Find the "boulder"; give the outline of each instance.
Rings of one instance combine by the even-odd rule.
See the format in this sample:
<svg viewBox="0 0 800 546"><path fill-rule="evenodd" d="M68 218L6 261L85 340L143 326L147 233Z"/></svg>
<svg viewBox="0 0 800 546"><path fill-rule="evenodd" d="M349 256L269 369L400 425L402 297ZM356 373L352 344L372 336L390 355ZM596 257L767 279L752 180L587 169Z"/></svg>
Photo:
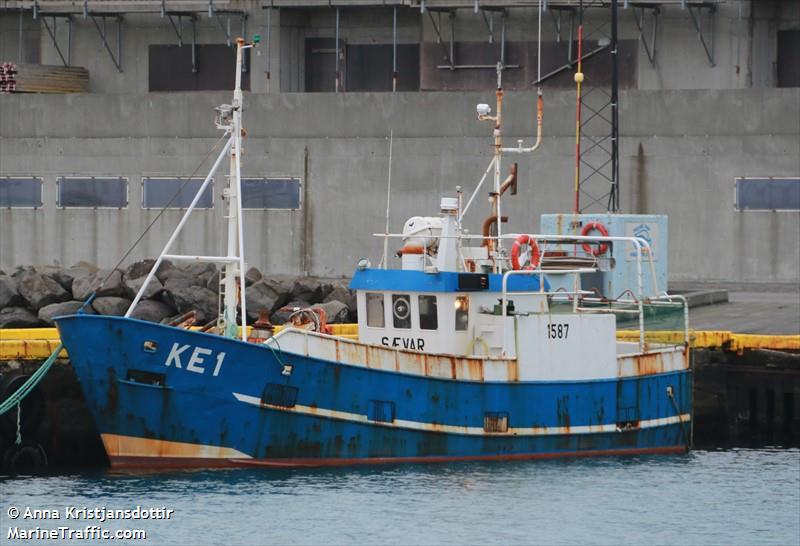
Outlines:
<svg viewBox="0 0 800 546"><path fill-rule="evenodd" d="M69 269L81 269L86 270L92 273L99 271L101 269L96 265L88 261L81 260L72 265Z"/></svg>
<svg viewBox="0 0 800 546"><path fill-rule="evenodd" d="M0 328L31 328L40 326L40 322L37 316L27 309L19 307L11 307L0 310Z"/></svg>
<svg viewBox="0 0 800 546"><path fill-rule="evenodd" d="M136 318L142 320L159 323L165 318L173 316L175 313L175 309L163 302L154 300L143 300L138 303L131 315L132 318Z"/></svg>
<svg viewBox="0 0 800 546"><path fill-rule="evenodd" d="M288 320L290 315L295 311L299 309L309 308L310 304L304 301L294 300L278 309L271 315L270 320L273 324L278 325L285 324ZM250 313L248 308L248 310L248 316Z"/></svg>
<svg viewBox="0 0 800 546"><path fill-rule="evenodd" d="M103 315L123 316L125 314L131 303L129 299L111 296L96 297L92 302L92 306L97 313Z"/></svg>
<svg viewBox="0 0 800 546"><path fill-rule="evenodd" d="M311 303L317 303L322 302L325 297L333 290L333 286L318 279L309 277L302 277L295 280L291 294L291 298L300 301L307 301Z"/></svg>
<svg viewBox="0 0 800 546"><path fill-rule="evenodd" d="M98 271L97 267L87 262L80 262L66 269L62 269L52 274L51 276L68 291L72 292L72 286L75 280L76 279L86 277Z"/></svg>
<svg viewBox="0 0 800 546"><path fill-rule="evenodd" d="M163 260L156 274L159 280L164 284L165 284L168 278L175 272L183 273L182 271L175 266L171 261L167 260Z"/></svg>
<svg viewBox="0 0 800 546"><path fill-rule="evenodd" d="M270 279L263 279L256 282L245 290L248 318L255 321L261 311L266 311L272 313L279 308L289 300L289 293L287 293L285 285L279 281Z"/></svg>
<svg viewBox="0 0 800 546"><path fill-rule="evenodd" d="M134 278L124 278L123 281L128 291L127 295L130 299L134 299L136 295L143 285L146 278L145 276ZM144 300L153 298L159 295L164 289L164 287L157 277L153 277L150 281L142 297Z"/></svg>
<svg viewBox="0 0 800 546"><path fill-rule="evenodd" d="M314 305L313 308L320 308L324 310L327 318L327 323L347 323L349 320L350 313L347 305L342 302L335 300L333 300L328 302Z"/></svg>
<svg viewBox="0 0 800 546"><path fill-rule="evenodd" d="M33 265L30 269L35 272L44 275L48 276L56 280L55 275L62 271L63 268L53 265Z"/></svg>
<svg viewBox="0 0 800 546"><path fill-rule="evenodd" d="M0 309L7 307L13 307L25 304L24 300L18 291L18 285L16 279L10 276L4 275L0 275Z"/></svg>
<svg viewBox="0 0 800 546"><path fill-rule="evenodd" d="M97 291L96 297L125 297L129 294L129 290L123 282L122 272L118 269L111 272L108 270L99 270L82 277L75 278L72 284L73 299L78 300L85 300L93 291ZM100 284L108 277L104 284L102 289L98 289Z"/></svg>
<svg viewBox="0 0 800 546"><path fill-rule="evenodd" d="M205 287L208 281L217 271L217 266L212 263L196 262L198 263L191 263L183 267L181 271L189 276L193 281L191 285Z"/></svg>
<svg viewBox="0 0 800 546"><path fill-rule="evenodd" d="M255 283L263 278L263 276L259 270L255 267L251 267L245 274L245 286L248 287Z"/></svg>
<svg viewBox="0 0 800 546"><path fill-rule="evenodd" d="M165 301L176 308L179 314L182 314L193 310L197 312L197 324L204 324L214 319L218 316L218 294L204 287L192 286L177 287L172 289L169 286L173 279L169 279L166 284Z"/></svg>
<svg viewBox="0 0 800 546"><path fill-rule="evenodd" d="M344 303L348 307L350 314L350 319L355 320L357 313L357 306L356 293L348 288L344 283L335 283L333 289L322 302L325 303L332 301L338 301Z"/></svg>
<svg viewBox="0 0 800 546"><path fill-rule="evenodd" d="M216 271L208 280L206 284L206 288L218 294L219 290L220 271Z"/></svg>
<svg viewBox="0 0 800 546"><path fill-rule="evenodd" d="M184 289L193 286L193 280L187 275L182 273L180 274L171 275L164 284L164 290L166 293L163 298L168 301L168 294L177 290Z"/></svg>
<svg viewBox="0 0 800 546"><path fill-rule="evenodd" d="M145 259L133 263L126 268L124 272L124 277L128 279L135 279L145 277L153 267L155 263L155 259ZM163 262L158 270L163 270L164 266Z"/></svg>
<svg viewBox="0 0 800 546"><path fill-rule="evenodd" d="M33 268L29 266L17 266L16 270L10 275L15 279L19 280L20 277L26 273L33 272L34 272Z"/></svg>
<svg viewBox="0 0 800 546"><path fill-rule="evenodd" d="M71 293L71 288L74 276L71 270L67 268L59 268L58 270L53 272L48 275L63 287L67 291Z"/></svg>
<svg viewBox="0 0 800 546"><path fill-rule="evenodd" d="M49 326L53 326L55 324L53 318L57 316L76 314L83 304L83 302L75 300L51 304L41 308L38 313L38 317L41 321ZM94 311L91 306L87 306L84 310L85 313L90 314L94 314Z"/></svg>
<svg viewBox="0 0 800 546"><path fill-rule="evenodd" d="M50 277L33 271L27 271L20 275L18 279L18 290L20 295L25 299L32 310L37 311L41 308L49 304L67 301L72 299L69 293L57 282Z"/></svg>

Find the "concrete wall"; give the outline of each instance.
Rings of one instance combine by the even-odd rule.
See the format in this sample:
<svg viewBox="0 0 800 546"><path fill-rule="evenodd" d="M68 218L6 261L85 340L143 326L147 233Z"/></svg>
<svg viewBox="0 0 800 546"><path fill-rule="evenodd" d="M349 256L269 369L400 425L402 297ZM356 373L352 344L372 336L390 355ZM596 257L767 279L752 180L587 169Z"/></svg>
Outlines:
<svg viewBox="0 0 800 546"><path fill-rule="evenodd" d="M347 275L362 255L377 263L382 243L369 235L383 230L389 130L394 129L392 229L398 232L407 216L436 214L440 195L454 195L456 184L471 192L488 162L491 154L489 127L473 120L476 102L491 102L493 93L460 93L350 94L247 94L245 175L286 175L302 177L306 192L305 211L246 211L246 250L249 262L269 272ZM735 176L800 176L800 89L748 89L717 91L628 91L621 96L621 182L623 211L669 214L671 279L798 282L800 212L735 212L733 202ZM140 175L153 174L189 175L218 138L212 125L212 107L230 98L226 93L59 96L5 96L0 101L0 174L39 175L45 179L45 206L40 210L0 210L0 269L33 263L71 263L84 259L111 266L157 212L140 210ZM537 155L520 160L520 195L505 200L504 211L512 216L506 231L536 231L540 213L571 210L574 96L564 91L546 96L545 141ZM55 176L66 174L122 175L130 178L130 203L126 210L60 210L55 207ZM215 210L197 212L180 244L180 252L221 252L223 216L218 182ZM506 133L509 143L533 133L532 95L510 92L506 102ZM130 260L155 255L181 213L168 210ZM468 225L476 234L489 206L481 197L471 211Z"/></svg>
<svg viewBox="0 0 800 546"><path fill-rule="evenodd" d="M656 63L651 65L640 43L638 55L638 89L720 89L775 85L776 31L789 28L800 28L800 3L781 0L760 0L756 2L725 0L719 3L714 19L713 40L710 31L710 20L706 18L705 39L714 49L714 67L707 58L688 12L675 4L662 7L656 37ZM261 56L255 57L251 79L253 92L302 91L305 37L335 37L335 10L331 8L273 10L270 33L266 29L267 17L261 1L242 0L235 5L248 13L247 32L249 36L257 33L270 38L271 48L261 45ZM104 48L93 22L78 15L73 16L72 64L90 69L92 93L145 93L148 86L148 45L153 44L177 44L177 38L168 20L156 14L127 14L123 24L121 62L122 72L118 71ZM340 9L340 37L351 44L392 43L392 8L362 8ZM28 62L38 58L43 64L60 64L59 57L47 32L27 14L23 18L23 50ZM411 8L400 8L398 19L398 43L434 42L436 36L429 16ZM538 14L535 8L509 9L505 35L510 42L536 40ZM486 41L489 35L483 17L463 8L455 17L455 40L460 41ZM19 19L17 13L0 11L0 60L14 60L18 55ZM197 43L224 43L226 38L218 21L201 13L197 23ZM586 39L593 40L608 34L608 11L595 9L586 11ZM620 39L639 39L632 9L620 9ZM558 38L549 11L543 15L543 40L550 43ZM61 20L57 33L62 48L66 48L67 26ZM446 41L450 37L450 22L445 14L440 27ZM568 40L569 18L563 15L561 40ZM116 26L110 22L108 31L112 49L116 47ZM239 18L231 17L232 35L240 34ZM495 15L494 37L500 39L500 17ZM645 35L650 40L651 19L647 16ZM271 79L267 78L267 54L270 58ZM189 42L189 28L187 24L185 42Z"/></svg>
<svg viewBox="0 0 800 546"><path fill-rule="evenodd" d="M676 6L665 7L658 23L656 65L651 66L640 43L634 89L621 93L621 203L623 211L670 214L671 279L798 282L800 212L736 212L732 206L735 176L800 176L800 89L775 89L776 31L800 26L800 3L769 0L754 2L721 1L715 20L715 66L710 66L687 13ZM296 176L304 180L304 211L246 211L249 262L269 272L345 276L362 255L378 262L381 243L368 235L383 229L389 130L394 129L392 227L397 231L408 216L435 213L440 195L454 193L456 184L471 192L491 157L489 127L473 120L476 102L493 102L494 93L324 94L280 93L302 88L305 37L334 37L334 9L273 10L269 32L261 2L244 0L237 5L249 11L247 30L270 40L252 60L246 119L248 134L245 176ZM218 137L213 127L213 107L230 99L227 93L148 93L148 45L178 42L169 22L155 14L126 15L122 37L121 73L111 61L91 20L75 16L72 61L90 70L92 93L86 96L0 96L0 175L36 175L45 178L44 207L40 210L0 210L0 269L24 264L90 260L110 267L157 212L141 210L141 175L191 175ZM536 231L539 214L571 210L574 143L574 92L546 91L545 141L538 155L520 160L520 194L503 205L513 218L507 231ZM55 207L57 175L121 175L130 178L130 204L126 210L59 210ZM340 35L351 44L391 42L391 9L341 9ZM217 208L195 213L177 250L183 252L221 252L222 245L221 174L215 187ZM41 23L22 16L23 60L57 65L59 59ZM506 142L533 134L532 95L510 92L506 102ZM398 42L435 41L430 18L405 8L399 15ZM508 41L535 40L537 17L535 9L512 9L505 29ZM0 11L0 61L19 57L19 14ZM181 213L168 210L130 259L156 255ZM470 10L460 10L456 18L456 40L487 40L486 23ZM201 14L197 29L198 43L224 43L225 37L217 21ZM620 10L620 39L638 39L632 10ZM476 234L489 206L482 198L473 210L469 225ZM586 19L588 37L605 19L591 10ZM544 41L556 40L551 14L544 14ZM65 44L67 27L59 25L58 37ZM443 17L444 37L449 36L447 17ZM109 25L112 47L116 29ZM563 40L569 35L564 17ZM495 18L495 38L501 27Z"/></svg>

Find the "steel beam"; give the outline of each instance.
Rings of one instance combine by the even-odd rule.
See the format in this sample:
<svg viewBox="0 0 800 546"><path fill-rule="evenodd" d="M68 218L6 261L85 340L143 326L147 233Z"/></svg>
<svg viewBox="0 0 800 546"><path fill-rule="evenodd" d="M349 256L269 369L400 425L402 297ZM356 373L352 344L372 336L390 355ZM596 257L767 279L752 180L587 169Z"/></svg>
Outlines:
<svg viewBox="0 0 800 546"><path fill-rule="evenodd" d="M118 71L122 73L121 62L121 44L122 26L123 16L115 14L96 13L85 11L85 16L91 18L101 38L103 44ZM114 19L117 24L116 56L112 50L108 40L107 27L107 19ZM102 28L98 20L99 17L102 21Z"/></svg>
<svg viewBox="0 0 800 546"><path fill-rule="evenodd" d="M70 66L71 58L71 45L72 23L72 17L68 14L58 14L48 15L40 12L36 15L41 18L42 22L61 61L64 66ZM59 45L57 37L57 18L62 18L66 20L68 27L68 32L66 52L66 56ZM22 63L21 52L21 26L20 28L20 58L18 62ZM52 18L52 29L47 20L48 16Z"/></svg>
<svg viewBox="0 0 800 546"><path fill-rule="evenodd" d="M657 6L651 7L635 6L633 9L635 22L639 32L639 36L651 65L655 67L657 30L658 26L658 19L660 14L660 10ZM650 9L652 17L652 32L649 44L644 34L644 29L646 24L645 17L645 9Z"/></svg>
<svg viewBox="0 0 800 546"><path fill-rule="evenodd" d="M716 9L715 5L706 6L702 5L693 6L691 5L685 5L688 11L697 32L697 36L703 47L711 66L715 67L714 52L714 22ZM710 48L705 39L703 27L703 9L707 9L710 16Z"/></svg>

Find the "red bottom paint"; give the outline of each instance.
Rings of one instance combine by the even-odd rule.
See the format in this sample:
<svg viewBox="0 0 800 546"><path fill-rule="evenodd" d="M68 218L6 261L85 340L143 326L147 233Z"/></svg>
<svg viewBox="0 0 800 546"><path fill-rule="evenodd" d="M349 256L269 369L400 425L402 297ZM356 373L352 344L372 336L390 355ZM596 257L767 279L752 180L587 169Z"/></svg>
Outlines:
<svg viewBox="0 0 800 546"><path fill-rule="evenodd" d="M220 468L243 467L292 468L309 467L335 467L382 464L431 463L478 461L507 461L604 456L644 455L653 454L679 454L688 452L684 445L676 446L571 452L502 455L405 457L349 458L329 458L244 459L222 458L218 459L208 458L162 457L110 456L111 467L115 469L136 468Z"/></svg>

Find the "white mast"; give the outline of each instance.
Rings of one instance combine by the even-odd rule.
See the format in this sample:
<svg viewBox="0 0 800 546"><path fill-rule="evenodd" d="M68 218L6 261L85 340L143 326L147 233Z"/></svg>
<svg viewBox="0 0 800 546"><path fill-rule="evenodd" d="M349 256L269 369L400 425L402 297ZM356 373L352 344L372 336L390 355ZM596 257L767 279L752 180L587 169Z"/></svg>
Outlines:
<svg viewBox="0 0 800 546"><path fill-rule="evenodd" d="M237 38L235 87L232 104L218 106L217 128L223 130L229 138L175 230L172 234L124 316L129 317L140 300L163 260L206 262L224 264L221 288L224 292L223 299L223 311L218 323L219 331L227 337L234 338L240 336L243 341L247 340L245 285L242 279L245 270L241 198L241 143L243 132L241 121L243 98L241 86L241 76L244 50L252 47L260 41L260 37L256 35L252 44L246 44L243 38ZM223 191L228 204L227 211L228 229L226 256L205 256L169 254L169 250L199 201L201 195L208 186L224 155L229 153L230 167L227 187ZM241 332L238 332L237 315L237 307L240 303L243 321Z"/></svg>
<svg viewBox="0 0 800 546"><path fill-rule="evenodd" d="M230 151L230 168L227 187L224 192L228 202L227 257L238 257L238 261L225 263L223 274L224 304L222 329L226 337L237 337L237 303L241 302L241 309L243 326L241 334L242 339L246 341L246 309L245 286L243 279L245 268L244 260L241 197L241 143L242 131L241 120L243 97L241 86L243 51L246 46L243 37L236 40L237 48L235 86L232 104L232 145ZM237 276L240 280L237 287Z"/></svg>

